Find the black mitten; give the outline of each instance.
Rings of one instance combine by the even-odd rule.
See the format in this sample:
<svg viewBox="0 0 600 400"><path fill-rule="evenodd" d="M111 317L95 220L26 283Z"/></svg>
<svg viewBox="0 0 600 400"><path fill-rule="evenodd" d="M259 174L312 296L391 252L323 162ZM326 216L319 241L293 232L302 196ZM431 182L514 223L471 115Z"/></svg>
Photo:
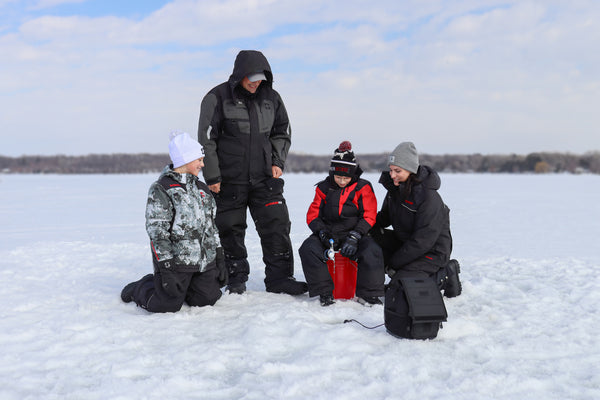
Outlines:
<svg viewBox="0 0 600 400"><path fill-rule="evenodd" d="M353 258L356 253L358 249L358 242L362 236L359 232L355 231L350 231L347 237L340 250L341 255L348 258Z"/></svg>

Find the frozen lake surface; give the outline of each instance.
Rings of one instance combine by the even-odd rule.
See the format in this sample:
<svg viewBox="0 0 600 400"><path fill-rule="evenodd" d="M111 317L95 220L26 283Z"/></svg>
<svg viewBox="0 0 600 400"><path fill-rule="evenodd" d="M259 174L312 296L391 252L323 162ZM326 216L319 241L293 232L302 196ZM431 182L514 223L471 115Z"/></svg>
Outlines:
<svg viewBox="0 0 600 400"><path fill-rule="evenodd" d="M265 293L259 241L251 223L247 235L251 274L246 295L224 295L213 308L183 308L179 313L153 315L120 300L122 286L152 271L149 246L143 223L147 189L158 175L146 175L0 175L0 278L2 302L0 313L0 399L404 399L600 399L600 344L598 339L600 292L600 175L508 175L442 174L441 194L451 209L451 226L454 239L453 257L462 263L463 295L445 301L450 318L434 341L415 341L395 339L381 327L371 330L342 321L352 318L372 327L383 322L383 306L367 308L353 301L342 301L323 309L317 299ZM314 194L314 184L325 176L320 174L285 174L285 195L290 209L297 278L304 279L297 250L309 233L305 220L306 210ZM362 176L372 182L381 205L384 193L375 173Z"/></svg>

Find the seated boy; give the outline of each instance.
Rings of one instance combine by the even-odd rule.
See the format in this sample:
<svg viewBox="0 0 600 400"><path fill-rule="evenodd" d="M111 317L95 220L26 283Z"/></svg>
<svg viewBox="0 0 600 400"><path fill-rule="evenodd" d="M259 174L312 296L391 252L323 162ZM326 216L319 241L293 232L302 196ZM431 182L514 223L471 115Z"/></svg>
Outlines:
<svg viewBox="0 0 600 400"><path fill-rule="evenodd" d="M226 284L226 274L223 252L215 223L216 203L207 186L197 178L203 165L204 151L201 145L184 132L172 132L169 147L169 152L172 164L165 167L157 181L152 184L149 190L146 211L146 228L150 241L154 270L154 274L149 274L140 279L125 286L121 293L122 300L127 303L132 301L149 312L178 312L185 301L190 306L214 305L221 296L220 288Z"/></svg>
<svg viewBox="0 0 600 400"><path fill-rule="evenodd" d="M333 292L334 286L326 264L325 250L330 248L330 238L334 243L334 249L340 251L341 255L356 260L358 265L356 293L359 302L366 305L381 304L379 297L384 295L384 268L382 250L371 237L367 234L375 222L377 211L377 201L371 185L367 180L360 178L362 171L357 164L350 141L343 141L335 152L331 161L329 177L317 184L315 196L307 213L307 223L313 234L305 240L299 250L302 265L311 297L319 295L322 307L334 304Z"/></svg>

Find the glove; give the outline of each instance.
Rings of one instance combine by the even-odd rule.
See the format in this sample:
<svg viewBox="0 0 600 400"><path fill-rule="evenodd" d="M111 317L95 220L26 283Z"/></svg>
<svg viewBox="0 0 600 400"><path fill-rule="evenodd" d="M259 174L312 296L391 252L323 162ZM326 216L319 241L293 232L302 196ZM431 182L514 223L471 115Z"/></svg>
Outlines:
<svg viewBox="0 0 600 400"><path fill-rule="evenodd" d="M161 279L162 287L168 296L173 297L179 297L183 294L184 290L178 278L177 273L170 269L164 268L160 268L159 272Z"/></svg>
<svg viewBox="0 0 600 400"><path fill-rule="evenodd" d="M320 240L323 246L327 249L331 248L330 238L334 240L333 246L334 244L334 248L337 247L337 243L330 233L324 230L320 230L318 234Z"/></svg>
<svg viewBox="0 0 600 400"><path fill-rule="evenodd" d="M385 273L391 278L399 271L393 268L389 266L385 266Z"/></svg>
<svg viewBox="0 0 600 400"><path fill-rule="evenodd" d="M356 253L358 249L358 242L362 236L359 232L355 231L350 231L347 237L340 250L341 255L348 258L352 258Z"/></svg>
<svg viewBox="0 0 600 400"><path fill-rule="evenodd" d="M216 250L216 266L218 273L217 279L221 288L228 284L228 273L225 261L224 252L222 247L218 247Z"/></svg>

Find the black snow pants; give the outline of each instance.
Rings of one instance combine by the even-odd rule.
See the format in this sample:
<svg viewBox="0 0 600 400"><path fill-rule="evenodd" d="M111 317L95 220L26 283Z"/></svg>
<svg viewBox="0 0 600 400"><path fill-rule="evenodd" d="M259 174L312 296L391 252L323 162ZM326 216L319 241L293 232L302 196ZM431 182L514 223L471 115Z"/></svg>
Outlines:
<svg viewBox="0 0 600 400"><path fill-rule="evenodd" d="M248 254L245 244L245 234L247 227L246 219L247 209L249 209L260 239L265 267L265 284L268 289L283 280L293 276L294 271L292 247L290 237L291 224L287 207L283 194L284 179L269 178L253 185L222 183L220 193L216 194L217 210L216 222L229 273L229 284L247 281L250 270L247 258Z"/></svg>
<svg viewBox="0 0 600 400"><path fill-rule="evenodd" d="M376 230L371 230L370 234L382 249L386 272L390 273L389 263L394 253L404 244L395 235L393 231L389 229L384 229L382 233ZM401 270L419 272L423 272L429 275L433 275L449 261L447 258L442 258L441 256L429 257L427 254L401 267ZM410 274L411 278L414 274Z"/></svg>
<svg viewBox="0 0 600 400"><path fill-rule="evenodd" d="M356 290L356 296L361 297L380 297L384 295L384 283L385 277L383 259L381 249L371 237L365 235L359 240L356 258L358 266ZM302 266L309 290L309 297L325 294L331 294L334 288L334 284L327 267L325 253L325 248L316 234L313 234L304 241L299 250Z"/></svg>
<svg viewBox="0 0 600 400"><path fill-rule="evenodd" d="M184 302L191 306L199 306L214 305L222 295L218 278L218 271L214 268L204 272L180 272L176 274L176 278L179 282L180 291L174 297L166 293L163 288L160 273L155 266L155 273L146 275L136 283L133 293L133 300L139 306L151 312L176 312L180 310Z"/></svg>
<svg viewBox="0 0 600 400"><path fill-rule="evenodd" d="M402 246L402 242L397 238L392 230L384 228L383 233L372 230L371 234L374 240L378 243L382 250L385 268L390 277L398 275L396 278L401 277L424 278L432 278L443 290L442 282L444 282L443 278L446 274L445 266L448 260L435 259L431 260L424 257L419 258L397 270L389 268L389 261L395 252Z"/></svg>

